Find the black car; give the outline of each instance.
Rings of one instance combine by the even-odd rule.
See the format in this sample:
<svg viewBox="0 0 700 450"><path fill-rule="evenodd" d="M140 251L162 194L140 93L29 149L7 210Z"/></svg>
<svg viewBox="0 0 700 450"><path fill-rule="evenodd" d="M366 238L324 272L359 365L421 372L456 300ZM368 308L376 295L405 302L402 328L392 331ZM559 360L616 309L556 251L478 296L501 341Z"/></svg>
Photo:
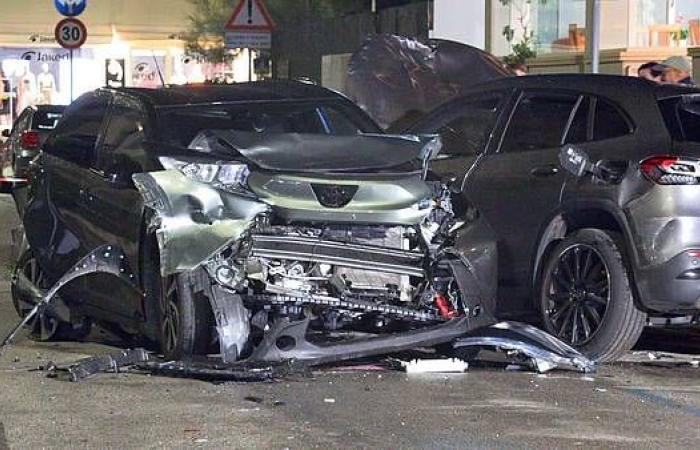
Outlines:
<svg viewBox="0 0 700 450"><path fill-rule="evenodd" d="M7 138L2 150L4 161L16 177L24 176L29 163L39 152L47 136L55 127L63 113L65 106L57 105L39 105L28 107L20 114L13 125L12 130L3 130L3 136Z"/></svg>
<svg viewBox="0 0 700 450"><path fill-rule="evenodd" d="M498 239L499 263L499 315L523 317L537 311L547 330L588 354L602 360L613 360L635 344L649 316L696 314L700 309L700 207L697 200L700 189L700 91L681 87L663 86L631 77L596 75L551 75L508 78L480 85L463 96L435 110L407 130L412 133L439 132L445 147L431 168L473 203L494 229ZM595 177L576 178L560 167L559 154L565 146L573 146L615 177L608 181Z"/></svg>
<svg viewBox="0 0 700 450"><path fill-rule="evenodd" d="M440 148L435 136L386 136L358 107L341 95L317 86L291 82L260 82L230 86L195 86L159 89L103 89L85 94L68 107L35 164L22 210L26 241L13 278L13 299L17 310L40 340L86 334L93 319L157 341L168 359L179 359L212 352L215 341L224 361L276 361L284 359L331 361L450 342L471 330L492 324L494 273L493 240L479 219L453 221L460 205L452 205L445 186L425 181L429 164ZM58 293L48 308L48 297Z"/></svg>

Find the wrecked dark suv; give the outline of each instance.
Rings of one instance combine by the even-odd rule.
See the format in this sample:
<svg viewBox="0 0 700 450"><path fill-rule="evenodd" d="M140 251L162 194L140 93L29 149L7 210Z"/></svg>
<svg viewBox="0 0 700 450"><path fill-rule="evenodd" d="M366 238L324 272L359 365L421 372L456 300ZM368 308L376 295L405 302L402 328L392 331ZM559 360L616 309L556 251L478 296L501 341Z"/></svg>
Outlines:
<svg viewBox="0 0 700 450"><path fill-rule="evenodd" d="M13 297L19 315L28 315L38 303L59 290L57 300L42 308L30 324L33 334L41 340L86 334L92 320L157 341L168 360L218 352L227 363L246 358L262 361L287 359L333 361L428 345L444 344L478 327L492 324L495 278L492 237L482 223L462 205L452 203L444 185L425 182L428 165L441 146L437 137L387 136L350 101L330 91L302 83L264 82L232 86L205 86L154 90L104 89L86 94L69 106L35 166L26 199L20 201L26 240L14 278Z"/></svg>

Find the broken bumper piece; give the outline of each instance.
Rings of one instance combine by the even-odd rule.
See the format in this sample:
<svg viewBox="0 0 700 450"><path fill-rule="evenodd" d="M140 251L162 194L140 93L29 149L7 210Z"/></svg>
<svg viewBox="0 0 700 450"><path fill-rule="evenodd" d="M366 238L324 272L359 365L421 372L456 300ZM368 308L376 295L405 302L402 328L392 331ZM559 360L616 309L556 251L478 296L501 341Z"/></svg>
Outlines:
<svg viewBox="0 0 700 450"><path fill-rule="evenodd" d="M488 348L495 348L506 352L508 356L520 359L525 358L537 372L543 373L556 368L577 371L585 373L595 372L597 364L573 348L558 339L535 327L524 323L506 321L495 324L489 327L481 328L455 340L452 344L453 350L457 355L463 354L470 349L487 347Z"/></svg>

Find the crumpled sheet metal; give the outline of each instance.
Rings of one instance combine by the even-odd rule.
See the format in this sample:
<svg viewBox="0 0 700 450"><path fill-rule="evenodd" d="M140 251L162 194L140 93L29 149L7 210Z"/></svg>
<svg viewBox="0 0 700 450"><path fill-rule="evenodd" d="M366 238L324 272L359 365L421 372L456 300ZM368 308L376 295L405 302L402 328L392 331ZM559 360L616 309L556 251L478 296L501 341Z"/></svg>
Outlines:
<svg viewBox="0 0 700 450"><path fill-rule="evenodd" d="M595 372L597 368L597 364L570 346L545 332L531 325L517 322L504 321L485 328L478 329L453 342L453 349L458 350L470 347L493 347L508 352L515 352L530 359L536 371L543 373L556 368L588 373Z"/></svg>
<svg viewBox="0 0 700 450"><path fill-rule="evenodd" d="M177 170L167 170L155 172L133 174L133 181L143 197L145 205L155 211L156 215L152 224L155 229L160 253L161 272L163 276L191 270L199 266L241 236L252 224L256 216L269 210L268 205L218 190L205 184L193 181Z"/></svg>
<svg viewBox="0 0 700 450"><path fill-rule="evenodd" d="M345 93L383 127L398 130L402 128L399 123L409 123L443 103L458 96L475 84L513 75L497 58L477 48L448 40L431 40L426 44L402 36L380 34L367 39L362 46L350 59Z"/></svg>
<svg viewBox="0 0 700 450"><path fill-rule="evenodd" d="M33 284L23 273L17 273L12 282L17 289L36 301L33 308L10 332L0 344L0 351L12 341L21 328L28 324L43 309L48 308L58 292L68 283L80 277L93 273L107 273L120 278L128 283L134 283L135 277L131 270L121 249L110 245L104 245L96 248L80 260L55 283L46 291Z"/></svg>

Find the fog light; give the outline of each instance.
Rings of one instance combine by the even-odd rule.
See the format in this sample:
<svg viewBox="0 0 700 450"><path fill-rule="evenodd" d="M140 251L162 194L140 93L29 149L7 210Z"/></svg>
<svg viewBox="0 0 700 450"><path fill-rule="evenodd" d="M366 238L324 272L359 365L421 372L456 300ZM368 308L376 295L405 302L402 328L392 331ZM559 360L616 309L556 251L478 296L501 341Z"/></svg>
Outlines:
<svg viewBox="0 0 700 450"><path fill-rule="evenodd" d="M215 276L217 280L220 284L228 285L232 284L233 281L236 275L236 271L230 267L225 265L221 265L216 269Z"/></svg>

